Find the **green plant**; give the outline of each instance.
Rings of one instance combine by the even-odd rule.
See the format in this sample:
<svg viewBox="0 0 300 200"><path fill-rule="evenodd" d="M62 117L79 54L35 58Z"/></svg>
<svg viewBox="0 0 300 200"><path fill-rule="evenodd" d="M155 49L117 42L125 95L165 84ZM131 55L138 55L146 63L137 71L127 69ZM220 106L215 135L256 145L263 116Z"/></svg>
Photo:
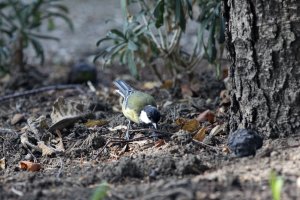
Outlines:
<svg viewBox="0 0 300 200"><path fill-rule="evenodd" d="M37 56L43 64L44 60L44 49L40 42L41 39L52 40L58 40L58 38L48 35L41 34L39 31L43 23L47 23L48 32L55 29L54 18L60 18L67 22L71 29L73 29L72 23L67 16L69 10L64 5L60 4L60 0L33 0L29 1L19 0L3 0L0 4L0 68L8 70L10 66L17 66L22 71L25 65L24 50L31 45Z"/></svg>
<svg viewBox="0 0 300 200"><path fill-rule="evenodd" d="M271 189L272 195L273 200L280 200L281 198L281 193L284 182L282 177L277 175L277 173L276 172L272 170L270 174L269 180L269 184Z"/></svg>
<svg viewBox="0 0 300 200"><path fill-rule="evenodd" d="M121 6L125 21L124 26L122 31L115 29L110 30L106 37L101 39L97 42L97 46L102 47L104 42L110 42L109 46L104 48L94 59L103 58L106 64L116 60L123 64L127 64L132 74L137 77L139 67L150 66L159 78L161 78L156 68L155 62L158 58L164 61L164 65L168 68L172 75L184 72L192 72L194 68L204 57L212 64L219 66L217 55L217 49L220 48L220 56L222 56L224 38L224 21L221 12L221 0L199 0L192 3L188 0L158 0L154 1L134 0L121 0ZM198 35L198 40L188 53L180 44L187 26L189 20L195 21L199 24ZM196 21L193 18L193 6L198 6L200 10L200 14ZM130 11L131 6L137 6L139 7L139 11L135 12Z"/></svg>
<svg viewBox="0 0 300 200"><path fill-rule="evenodd" d="M103 200L107 195L108 189L109 191L109 186L107 182L102 182L97 188L94 192L91 198L91 200Z"/></svg>

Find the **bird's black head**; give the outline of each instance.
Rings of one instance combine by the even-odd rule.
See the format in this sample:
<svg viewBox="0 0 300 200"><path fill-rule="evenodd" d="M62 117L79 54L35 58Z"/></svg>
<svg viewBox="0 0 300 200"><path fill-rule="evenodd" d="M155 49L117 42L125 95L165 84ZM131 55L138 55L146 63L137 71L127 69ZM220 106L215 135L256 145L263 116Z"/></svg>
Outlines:
<svg viewBox="0 0 300 200"><path fill-rule="evenodd" d="M140 120L144 123L148 124L151 123L156 127L156 125L160 119L161 116L160 113L156 107L150 105L146 105L148 106L145 106L141 112L140 116Z"/></svg>

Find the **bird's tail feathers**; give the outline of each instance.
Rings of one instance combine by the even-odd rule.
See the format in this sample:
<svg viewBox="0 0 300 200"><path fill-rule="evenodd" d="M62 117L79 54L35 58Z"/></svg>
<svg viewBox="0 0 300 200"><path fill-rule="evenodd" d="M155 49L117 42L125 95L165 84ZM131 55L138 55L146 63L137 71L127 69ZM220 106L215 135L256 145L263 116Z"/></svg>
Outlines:
<svg viewBox="0 0 300 200"><path fill-rule="evenodd" d="M118 89L119 90L115 90L124 98L128 97L128 95L130 95L134 90L133 88L128 85L128 84L121 80L117 80L113 82L115 83L114 84Z"/></svg>

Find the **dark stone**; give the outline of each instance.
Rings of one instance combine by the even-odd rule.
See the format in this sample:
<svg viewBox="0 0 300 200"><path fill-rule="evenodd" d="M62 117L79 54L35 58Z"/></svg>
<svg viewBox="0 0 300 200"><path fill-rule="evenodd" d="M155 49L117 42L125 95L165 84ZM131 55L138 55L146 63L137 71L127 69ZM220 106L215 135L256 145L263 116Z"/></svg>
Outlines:
<svg viewBox="0 0 300 200"><path fill-rule="evenodd" d="M75 63L71 68L71 70L68 76L68 82L78 84L85 83L88 81L90 81L95 84L97 83L97 71L95 66L88 63L83 60L79 60L79 62Z"/></svg>
<svg viewBox="0 0 300 200"><path fill-rule="evenodd" d="M243 157L252 155L255 156L256 152L256 150L262 147L263 142L263 138L259 135L253 130L247 129L239 129L229 135L228 142L228 146L233 153L238 157Z"/></svg>

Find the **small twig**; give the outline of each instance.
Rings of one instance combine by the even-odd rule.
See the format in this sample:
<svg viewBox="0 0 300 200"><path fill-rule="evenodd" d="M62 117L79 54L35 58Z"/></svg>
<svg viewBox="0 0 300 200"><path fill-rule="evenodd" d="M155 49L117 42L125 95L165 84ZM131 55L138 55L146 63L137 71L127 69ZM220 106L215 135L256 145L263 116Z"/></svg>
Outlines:
<svg viewBox="0 0 300 200"><path fill-rule="evenodd" d="M201 146L206 148L207 147L215 151L215 152L219 152L219 149L210 145L204 143L200 141L193 139L192 141L197 144Z"/></svg>
<svg viewBox="0 0 300 200"><path fill-rule="evenodd" d="M33 158L33 160L36 164L37 163L37 159L35 155L34 157L34 155L30 149L28 147L27 149L28 151Z"/></svg>
<svg viewBox="0 0 300 200"><path fill-rule="evenodd" d="M63 162L61 157L59 157L60 163L60 167L56 176L57 179L60 179L62 173L63 167Z"/></svg>
<svg viewBox="0 0 300 200"><path fill-rule="evenodd" d="M34 159L35 163L37 160L37 159L33 154L29 148L30 147L32 149L34 149L39 152L42 152L42 150L37 146L29 142L28 137L26 133L23 133L21 136L21 143L27 151L31 154Z"/></svg>
<svg viewBox="0 0 300 200"><path fill-rule="evenodd" d="M92 158L95 159L101 154L111 141L112 140L108 140L104 146L103 145L102 149L96 154L97 155Z"/></svg>
<svg viewBox="0 0 300 200"><path fill-rule="evenodd" d="M108 139L107 143L113 143L111 142L120 143L128 143L141 140L148 139L152 137L150 136L141 136L141 137L130 139L121 138L111 137ZM109 144L105 144L104 147L105 147Z"/></svg>
<svg viewBox="0 0 300 200"><path fill-rule="evenodd" d="M162 131L157 129L143 128L141 129L128 130L130 131L128 132L138 132L147 131L151 131L164 134L170 135L170 133L168 132Z"/></svg>
<svg viewBox="0 0 300 200"><path fill-rule="evenodd" d="M17 134L17 132L12 129L6 128L0 128L0 134Z"/></svg>
<svg viewBox="0 0 300 200"><path fill-rule="evenodd" d="M61 90L73 88L79 88L80 86L81 85L74 84L71 84L67 85L58 85L43 87L36 89L29 90L22 92L12 94L8 95L7 95L0 97L0 102L3 102L20 97L31 95L36 95L34 94L45 92L51 90Z"/></svg>
<svg viewBox="0 0 300 200"><path fill-rule="evenodd" d="M119 138L109 139L103 147L97 154L95 157L96 158L101 154L108 145L109 144L114 142L115 143L128 143L144 139L148 139L150 137L146 136L141 137L137 138L126 140L128 139Z"/></svg>
<svg viewBox="0 0 300 200"><path fill-rule="evenodd" d="M42 150L37 146L33 144L28 141L26 141L23 143L27 146L26 147L30 146L29 147L39 152L42 152ZM27 150L31 151L28 149L27 149Z"/></svg>
<svg viewBox="0 0 300 200"><path fill-rule="evenodd" d="M106 143L102 148L97 154L94 158L94 159L98 157L110 143L126 143L126 144L137 141L151 138L154 136L143 136L139 137L127 140L128 139L122 138L109 137ZM139 130L128 130L132 132L141 131L147 131L152 129L137 129ZM159 133L169 135L169 133L161 131L159 131L155 129L152 130L154 130L158 132ZM160 136L162 136L161 134Z"/></svg>
<svg viewBox="0 0 300 200"><path fill-rule="evenodd" d="M26 139L24 133L22 136L21 134L21 142L23 146L30 154L33 158L35 163L36 161L37 163L37 159L29 148L30 146L33 150L34 149L39 152L43 152L42 151L39 147L34 145L35 144L31 144L28 140L27 136L26 134Z"/></svg>
<svg viewBox="0 0 300 200"><path fill-rule="evenodd" d="M21 197L24 195L23 192L18 190L13 187L12 186L11 190L13 193Z"/></svg>

